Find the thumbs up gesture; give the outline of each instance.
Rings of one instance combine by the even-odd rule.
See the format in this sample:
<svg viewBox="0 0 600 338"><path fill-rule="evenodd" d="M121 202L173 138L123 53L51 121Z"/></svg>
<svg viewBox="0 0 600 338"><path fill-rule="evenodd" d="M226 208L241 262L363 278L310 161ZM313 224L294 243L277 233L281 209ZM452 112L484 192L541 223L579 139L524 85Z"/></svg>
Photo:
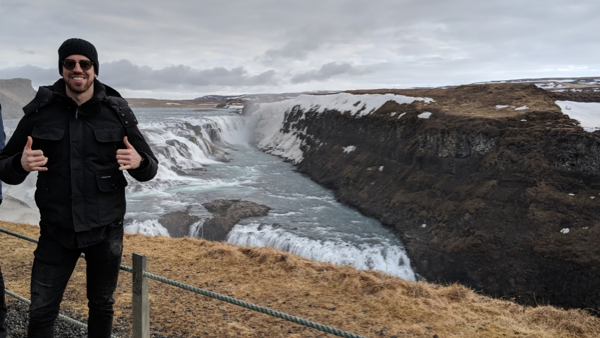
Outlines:
<svg viewBox="0 0 600 338"><path fill-rule="evenodd" d="M127 149L118 149L116 154L117 162L121 165L119 169L120 170L137 169L140 165L142 160L141 156L129 142L126 135L123 140L123 141Z"/></svg>
<svg viewBox="0 0 600 338"><path fill-rule="evenodd" d="M21 164L24 170L29 172L36 171L46 171L49 169L43 166L48 162L48 157L45 157L42 150L32 150L33 141L31 136L28 136L26 145L24 148L21 159Z"/></svg>

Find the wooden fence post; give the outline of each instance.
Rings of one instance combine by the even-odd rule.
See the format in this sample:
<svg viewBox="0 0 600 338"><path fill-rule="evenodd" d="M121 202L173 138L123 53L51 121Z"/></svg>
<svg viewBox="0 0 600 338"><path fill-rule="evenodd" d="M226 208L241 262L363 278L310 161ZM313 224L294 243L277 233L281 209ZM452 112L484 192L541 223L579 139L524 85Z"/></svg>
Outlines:
<svg viewBox="0 0 600 338"><path fill-rule="evenodd" d="M133 263L132 308L133 321L132 330L132 338L150 338L149 325L149 310L148 287L148 279L143 276L143 272L147 269L147 258L143 255L133 253Z"/></svg>

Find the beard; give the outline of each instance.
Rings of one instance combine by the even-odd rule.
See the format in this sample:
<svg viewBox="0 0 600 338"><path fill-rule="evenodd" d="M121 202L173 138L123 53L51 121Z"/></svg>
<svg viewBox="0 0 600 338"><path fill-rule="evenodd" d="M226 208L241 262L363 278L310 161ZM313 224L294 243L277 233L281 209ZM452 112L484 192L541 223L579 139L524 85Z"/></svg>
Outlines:
<svg viewBox="0 0 600 338"><path fill-rule="evenodd" d="M81 85L76 85L70 82L71 81L66 81L66 83L69 89L73 92L79 94L86 92L92 85L94 82L94 80L90 78L87 79L89 80Z"/></svg>

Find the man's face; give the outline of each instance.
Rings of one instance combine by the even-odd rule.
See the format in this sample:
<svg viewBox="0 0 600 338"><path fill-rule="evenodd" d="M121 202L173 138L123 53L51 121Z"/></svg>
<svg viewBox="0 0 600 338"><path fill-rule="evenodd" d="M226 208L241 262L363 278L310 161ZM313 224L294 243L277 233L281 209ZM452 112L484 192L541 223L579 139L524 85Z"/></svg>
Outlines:
<svg viewBox="0 0 600 338"><path fill-rule="evenodd" d="M77 62L74 69L70 70L66 69L63 65L62 70L62 75L65 82L68 88L74 93L79 94L84 93L89 90L93 83L96 77L94 65L87 71L82 69L78 62L82 60L90 61L88 58L82 55L70 55L65 59L70 59Z"/></svg>

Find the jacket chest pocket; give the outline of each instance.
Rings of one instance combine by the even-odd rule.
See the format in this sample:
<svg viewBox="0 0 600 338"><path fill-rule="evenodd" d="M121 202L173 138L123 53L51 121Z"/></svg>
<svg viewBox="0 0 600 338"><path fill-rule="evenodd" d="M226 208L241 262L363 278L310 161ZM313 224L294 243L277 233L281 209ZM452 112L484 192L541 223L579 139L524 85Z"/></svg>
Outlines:
<svg viewBox="0 0 600 338"><path fill-rule="evenodd" d="M31 135L33 139L33 149L39 149L43 151L45 156L50 160L46 166L51 166L59 162L63 158L64 154L63 146L59 145L65 134L65 128L41 125L35 125L32 130Z"/></svg>
<svg viewBox="0 0 600 338"><path fill-rule="evenodd" d="M116 152L119 147L125 148L123 144L123 139L125 135L122 127L111 127L107 128L95 129L94 133L97 146L97 153L99 158L101 162L105 163L116 162Z"/></svg>
<svg viewBox="0 0 600 338"><path fill-rule="evenodd" d="M64 128L49 126L39 125L34 126L31 134L32 138L39 140L43 142L52 141L60 141L63 137L65 132Z"/></svg>

